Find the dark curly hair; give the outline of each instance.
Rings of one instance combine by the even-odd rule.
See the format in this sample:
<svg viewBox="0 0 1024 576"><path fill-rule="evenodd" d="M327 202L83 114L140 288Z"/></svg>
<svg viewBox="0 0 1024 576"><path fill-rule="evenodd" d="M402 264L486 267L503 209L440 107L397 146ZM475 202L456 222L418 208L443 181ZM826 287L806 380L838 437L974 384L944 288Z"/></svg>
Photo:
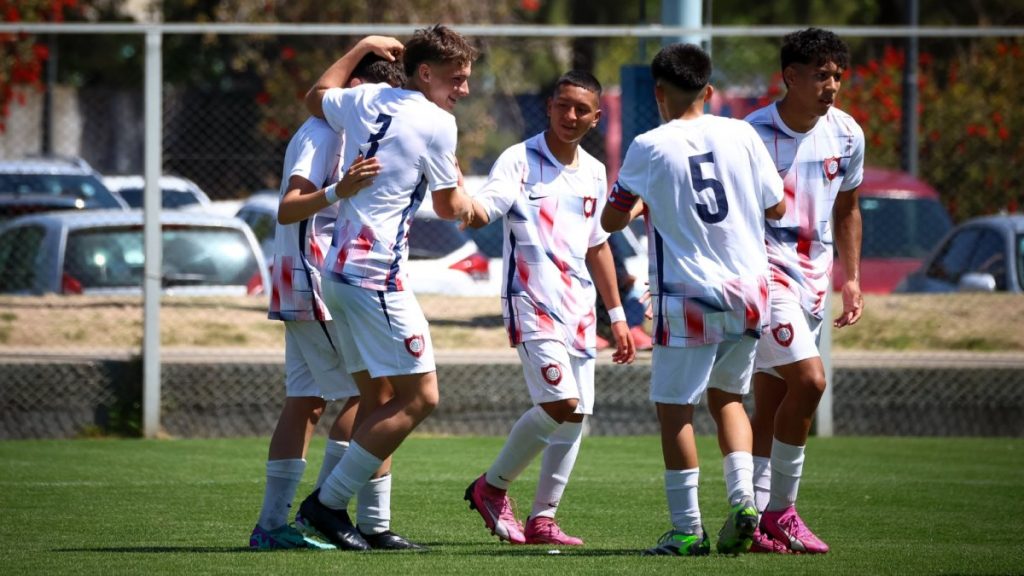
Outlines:
<svg viewBox="0 0 1024 576"><path fill-rule="evenodd" d="M655 81L664 81L685 92L692 93L698 92L708 84L712 70L712 63L709 55L697 45L676 43L662 48L654 58L651 64L651 72Z"/></svg>
<svg viewBox="0 0 1024 576"><path fill-rule="evenodd" d="M849 63L849 48L837 35L830 31L812 27L807 29L791 33L784 37L781 52L781 69L784 70L793 63L819 66L832 62L842 70L848 69Z"/></svg>
<svg viewBox="0 0 1024 576"><path fill-rule="evenodd" d="M431 27L416 30L413 36L405 45L403 57L406 77L412 78L420 64L426 62L437 63L450 62L454 61L460 64L470 64L478 58L478 50L465 39L462 35L443 25L438 24Z"/></svg>
<svg viewBox="0 0 1024 576"><path fill-rule="evenodd" d="M400 87L405 84L406 78L401 60L389 61L380 56L370 52L358 62L352 73L352 77L368 83L380 83L385 82L395 87Z"/></svg>
<svg viewBox="0 0 1024 576"><path fill-rule="evenodd" d="M599 96L602 94L602 87L599 81L591 74L585 71L579 70L570 70L558 78L552 91L556 95L562 86L569 85L579 87L591 92Z"/></svg>

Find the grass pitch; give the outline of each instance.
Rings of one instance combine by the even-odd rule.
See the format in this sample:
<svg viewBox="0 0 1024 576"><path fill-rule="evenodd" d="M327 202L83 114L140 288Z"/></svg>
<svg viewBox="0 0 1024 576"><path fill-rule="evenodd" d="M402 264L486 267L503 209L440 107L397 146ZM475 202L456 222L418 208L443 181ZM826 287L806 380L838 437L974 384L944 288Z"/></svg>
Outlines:
<svg viewBox="0 0 1024 576"><path fill-rule="evenodd" d="M558 516L564 529L586 540L586 546L549 556L547 547L510 546L489 535L477 513L469 511L462 498L465 487L492 461L504 439L471 437L413 437L397 453L394 466L393 529L432 548L428 553L250 552L246 546L261 503L267 439L145 441L141 440L12 441L0 443L0 564L4 574L300 574L304 575L554 574L1003 574L1024 572L1024 550L1018 530L1024 513L1024 441L1014 439L884 438L811 439L799 508L811 527L833 547L825 556L764 556L688 558L640 557L638 551L653 544L668 525L658 441L652 437L587 437ZM701 438L701 506L709 534L716 535L726 511L720 463L714 438ZM521 517L528 514L536 475L535 465L512 487ZM297 500L307 494L318 470L323 442L317 439L311 449L306 476Z"/></svg>

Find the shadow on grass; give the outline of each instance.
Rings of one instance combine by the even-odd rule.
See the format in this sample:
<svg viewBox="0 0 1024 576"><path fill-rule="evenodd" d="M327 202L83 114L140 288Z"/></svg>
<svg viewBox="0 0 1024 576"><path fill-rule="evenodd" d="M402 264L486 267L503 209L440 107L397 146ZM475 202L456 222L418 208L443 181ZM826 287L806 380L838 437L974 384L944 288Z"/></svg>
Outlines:
<svg viewBox="0 0 1024 576"><path fill-rule="evenodd" d="M462 319L440 318L431 318L429 322L433 326L463 327L472 328L486 328L503 327L504 325L501 315L480 315L470 318Z"/></svg>
<svg viewBox="0 0 1024 576"><path fill-rule="evenodd" d="M133 553L156 554L193 553L258 553L263 551L254 550L246 546L161 546L139 546L135 547L125 546L115 547L73 548L58 548L50 551L55 552L86 552L109 553Z"/></svg>
<svg viewBox="0 0 1024 576"><path fill-rule="evenodd" d="M637 549L587 549L583 548L561 549L542 546L503 546L481 549L479 544L459 544L435 542L420 542L429 549L422 551L389 551L381 550L365 552L354 552L326 550L254 550L246 546L139 546L60 548L52 549L51 552L91 553L159 554L198 553L216 554L227 553L246 553L261 554L268 553L335 554L408 555L451 556L522 557L544 557L548 556L595 557L639 556L641 551ZM560 550L552 554L551 550Z"/></svg>

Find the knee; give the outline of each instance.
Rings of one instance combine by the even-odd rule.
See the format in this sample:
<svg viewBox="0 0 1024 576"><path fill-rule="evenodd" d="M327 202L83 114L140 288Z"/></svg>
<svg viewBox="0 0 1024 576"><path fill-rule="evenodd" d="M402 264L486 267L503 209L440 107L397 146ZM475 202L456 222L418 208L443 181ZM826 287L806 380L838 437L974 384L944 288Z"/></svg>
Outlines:
<svg viewBox="0 0 1024 576"><path fill-rule="evenodd" d="M823 394L826 387L826 380L824 374L808 374L795 380L794 385L795 390L804 397L818 400Z"/></svg>
<svg viewBox="0 0 1024 576"><path fill-rule="evenodd" d="M433 387L422 391L416 395L411 403L412 412L420 419L426 418L434 411L439 403L439 394L437 388Z"/></svg>

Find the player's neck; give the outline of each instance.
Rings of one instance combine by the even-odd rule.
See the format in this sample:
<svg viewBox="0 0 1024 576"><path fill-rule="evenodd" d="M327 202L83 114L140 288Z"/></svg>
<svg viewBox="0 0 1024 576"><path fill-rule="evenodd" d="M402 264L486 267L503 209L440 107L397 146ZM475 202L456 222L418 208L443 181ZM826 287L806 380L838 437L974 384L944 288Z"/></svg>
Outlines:
<svg viewBox="0 0 1024 576"><path fill-rule="evenodd" d="M545 142L554 157L563 165L570 168L575 168L578 163L578 142L567 143L560 140L548 129L544 134Z"/></svg>
<svg viewBox="0 0 1024 576"><path fill-rule="evenodd" d="M796 103L784 97L776 106L780 117L785 125L790 129L796 132L803 133L811 131L816 125L820 117L817 114L801 111Z"/></svg>

